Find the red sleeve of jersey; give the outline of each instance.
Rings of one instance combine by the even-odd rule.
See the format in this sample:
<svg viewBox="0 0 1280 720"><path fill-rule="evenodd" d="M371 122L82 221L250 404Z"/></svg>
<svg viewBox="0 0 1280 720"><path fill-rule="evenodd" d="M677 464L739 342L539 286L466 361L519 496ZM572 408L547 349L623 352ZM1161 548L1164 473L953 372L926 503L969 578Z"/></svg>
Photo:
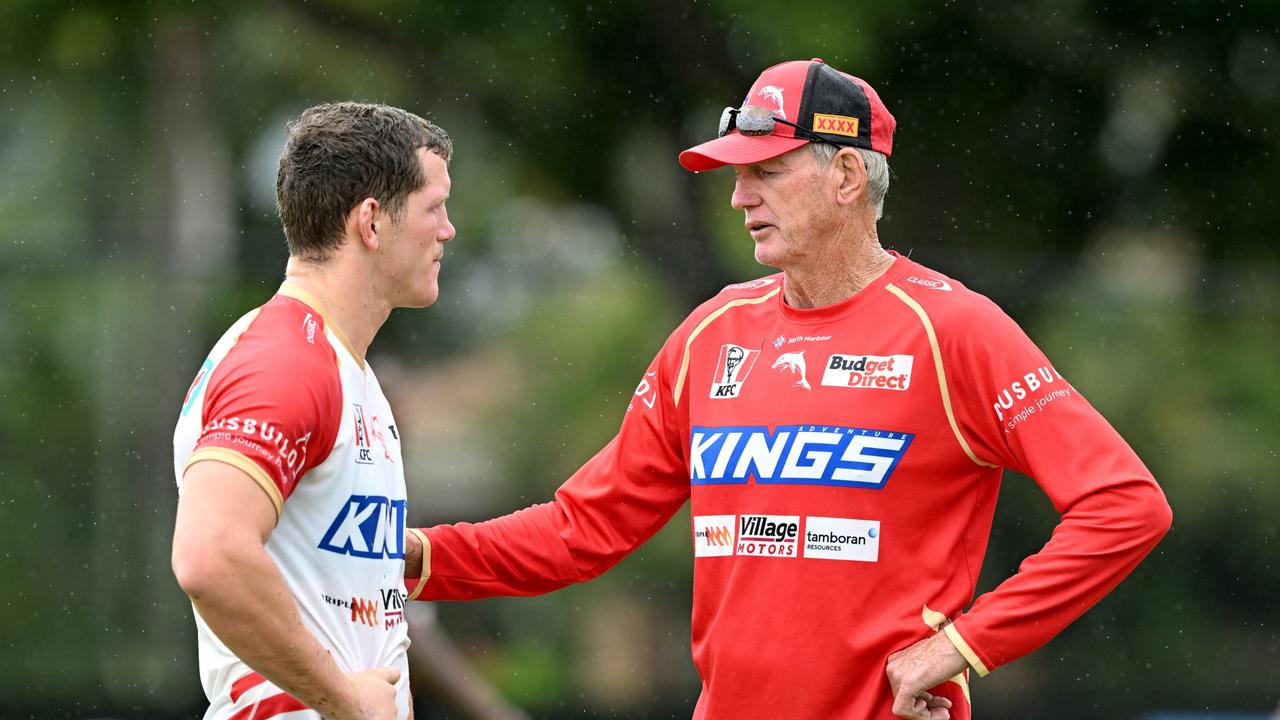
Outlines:
<svg viewBox="0 0 1280 720"><path fill-rule="evenodd" d="M185 465L207 460L222 461L237 467L255 479L272 500L278 515L303 474L323 461L333 448L341 418L342 390L336 355L325 336L322 318L297 300L278 296L264 307L212 373L203 404L201 435Z"/></svg>
<svg viewBox="0 0 1280 720"><path fill-rule="evenodd" d="M537 505L484 523L437 526L423 531L429 543L430 564L426 583L407 582L421 600L461 600L503 595L530 595L548 592L599 576L655 534L690 497L677 413L683 412L673 397L682 346L670 339L644 376L632 398L618 435L559 488L553 502Z"/></svg>
<svg viewBox="0 0 1280 720"><path fill-rule="evenodd" d="M968 612L947 627L947 634L980 674L1037 649L1112 590L1162 538L1172 523L1170 506L1147 468L1107 421L1072 387L1014 322L984 298L970 313L953 319L951 332L941 328L940 341L961 435L971 443L978 460L1012 468L1035 479L1062 516L1047 545L1024 561L1015 575L976 600Z"/></svg>

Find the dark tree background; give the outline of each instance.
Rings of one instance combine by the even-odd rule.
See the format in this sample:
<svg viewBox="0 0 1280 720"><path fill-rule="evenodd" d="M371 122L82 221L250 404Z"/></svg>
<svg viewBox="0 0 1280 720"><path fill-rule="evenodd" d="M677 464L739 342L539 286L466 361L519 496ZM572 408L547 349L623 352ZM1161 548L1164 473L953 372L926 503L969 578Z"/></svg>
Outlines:
<svg viewBox="0 0 1280 720"><path fill-rule="evenodd" d="M1044 649L972 684L982 718L1131 718L1161 710L1272 711L1280 699L1280 488L1276 487L1280 407L1279 242L1280 7L1271 2L793 2L633 0L552 4L326 0L182 3L9 1L0 10L0 315L0 582L0 717L191 717L202 711L189 606L167 569L174 508L171 432L185 388L221 329L275 290L286 254L274 211L274 174L285 122L314 102L351 98L400 105L440 122L457 140L451 213L460 230L444 264L442 301L430 311L395 313L371 353L401 417L416 522L481 519L542 499L611 436L643 367L684 313L727 283L770 272L753 264L727 173L685 174L674 161L679 150L712 136L721 107L737 104L759 70L779 61L817 57L873 83L898 120L891 188L880 232L884 244L957 276L1002 304L1139 451L1165 487L1175 510L1175 530L1125 585ZM442 606L439 615L465 655L508 697L540 717L688 717L698 686L687 652L691 562L685 515L604 579L543 598ZM1008 475L980 591L994 586L1046 540L1056 515L1029 479Z"/></svg>

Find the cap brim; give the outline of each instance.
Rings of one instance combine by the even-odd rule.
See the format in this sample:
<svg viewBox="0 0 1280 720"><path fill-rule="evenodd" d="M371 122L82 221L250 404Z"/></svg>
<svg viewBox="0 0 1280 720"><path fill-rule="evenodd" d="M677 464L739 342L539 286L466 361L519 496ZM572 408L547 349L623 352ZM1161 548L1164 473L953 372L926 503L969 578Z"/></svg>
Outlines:
<svg viewBox="0 0 1280 720"><path fill-rule="evenodd" d="M805 139L777 135L747 136L737 132L732 132L724 136L701 144L681 152L678 159L681 165L689 171L700 172L716 169L728 165L746 165L761 162L786 153L809 142Z"/></svg>

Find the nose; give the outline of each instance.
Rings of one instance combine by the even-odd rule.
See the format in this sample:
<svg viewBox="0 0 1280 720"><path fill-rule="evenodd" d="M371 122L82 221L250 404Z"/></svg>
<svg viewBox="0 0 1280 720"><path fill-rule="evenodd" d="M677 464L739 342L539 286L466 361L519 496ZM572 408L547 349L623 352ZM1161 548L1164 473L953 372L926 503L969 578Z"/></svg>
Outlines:
<svg viewBox="0 0 1280 720"><path fill-rule="evenodd" d="M439 227L438 238L441 243L447 242L453 239L456 235L456 228L449 219L446 212L442 219L443 221Z"/></svg>
<svg viewBox="0 0 1280 720"><path fill-rule="evenodd" d="M745 173L739 173L736 177L734 190L731 197L731 207L736 210L742 210L759 204L760 200L758 195L752 188L750 180Z"/></svg>

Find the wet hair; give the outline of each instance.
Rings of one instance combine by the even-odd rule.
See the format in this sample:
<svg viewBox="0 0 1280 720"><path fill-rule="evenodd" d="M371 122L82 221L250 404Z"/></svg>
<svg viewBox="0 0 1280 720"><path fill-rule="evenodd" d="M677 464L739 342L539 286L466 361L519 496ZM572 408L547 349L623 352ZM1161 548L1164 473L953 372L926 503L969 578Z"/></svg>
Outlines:
<svg viewBox="0 0 1280 720"><path fill-rule="evenodd" d="M322 104L308 109L288 125L288 140L281 156L277 180L277 207L291 255L305 260L322 262L341 245L347 216L362 200L372 197L396 220L402 215L407 197L428 184L416 151L426 147L448 162L452 154L452 141L443 129L412 113L386 105L351 102Z"/></svg>

